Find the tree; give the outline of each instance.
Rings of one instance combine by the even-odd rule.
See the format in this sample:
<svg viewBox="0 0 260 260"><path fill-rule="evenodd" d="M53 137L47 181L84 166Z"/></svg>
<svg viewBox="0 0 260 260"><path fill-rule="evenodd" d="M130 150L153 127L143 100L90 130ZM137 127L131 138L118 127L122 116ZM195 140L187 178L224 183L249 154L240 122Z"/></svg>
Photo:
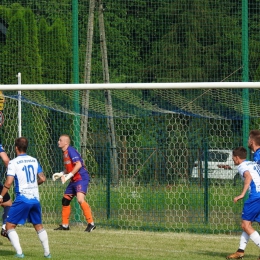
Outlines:
<svg viewBox="0 0 260 260"><path fill-rule="evenodd" d="M28 40L27 47L29 48L27 52L28 54L27 61L28 59L28 72L30 76L28 78L28 83L33 84L40 84L42 83L41 72L41 60L39 52L38 39L38 29L37 27L35 18L33 13L31 9L26 8L24 11L24 15L26 26L28 29Z"/></svg>
<svg viewBox="0 0 260 260"><path fill-rule="evenodd" d="M2 55L3 59L7 63L2 72L2 82L5 84L13 84L17 82L16 76L18 72L23 73L24 82L26 83L29 75L26 72L28 65L28 49L29 51L28 42L28 29L22 11L17 11L14 16L12 16L9 22L9 25L7 33L6 44L3 49Z"/></svg>

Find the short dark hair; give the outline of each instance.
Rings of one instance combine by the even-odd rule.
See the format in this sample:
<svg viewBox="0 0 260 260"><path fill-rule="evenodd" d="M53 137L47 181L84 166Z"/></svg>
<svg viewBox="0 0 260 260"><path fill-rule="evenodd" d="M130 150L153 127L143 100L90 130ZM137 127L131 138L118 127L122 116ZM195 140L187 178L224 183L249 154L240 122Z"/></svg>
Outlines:
<svg viewBox="0 0 260 260"><path fill-rule="evenodd" d="M260 146L260 130L251 130L249 133L249 138L250 138L254 141L256 145Z"/></svg>
<svg viewBox="0 0 260 260"><path fill-rule="evenodd" d="M241 159L246 159L247 157L247 152L246 148L245 148L241 146L239 147L238 147L234 149L232 154L234 155L232 156L237 156Z"/></svg>
<svg viewBox="0 0 260 260"><path fill-rule="evenodd" d="M20 138L16 138L15 142L15 146L16 146L19 152L25 152L27 151L28 143L28 139L25 137L18 137Z"/></svg>

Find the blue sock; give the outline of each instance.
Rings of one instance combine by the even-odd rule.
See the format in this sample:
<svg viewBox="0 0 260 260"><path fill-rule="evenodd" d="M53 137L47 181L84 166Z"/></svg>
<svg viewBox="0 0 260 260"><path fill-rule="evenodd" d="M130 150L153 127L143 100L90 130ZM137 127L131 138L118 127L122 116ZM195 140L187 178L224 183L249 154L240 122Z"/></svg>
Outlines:
<svg viewBox="0 0 260 260"><path fill-rule="evenodd" d="M7 218L10 207L11 206L5 206L4 208L4 212L2 216L2 220L3 224L6 224L6 218Z"/></svg>

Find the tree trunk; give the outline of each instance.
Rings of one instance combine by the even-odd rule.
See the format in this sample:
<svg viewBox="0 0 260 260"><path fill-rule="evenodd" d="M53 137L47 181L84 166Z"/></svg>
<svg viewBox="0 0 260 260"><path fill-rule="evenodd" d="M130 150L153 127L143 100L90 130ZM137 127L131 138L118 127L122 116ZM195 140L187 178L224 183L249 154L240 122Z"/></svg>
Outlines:
<svg viewBox="0 0 260 260"><path fill-rule="evenodd" d="M111 183L113 184L117 184L118 182L118 168L117 153L116 142L114 125L113 114L112 101L111 94L109 90L105 90L105 99L107 116L108 134L108 139L110 147L111 177ZM100 44L102 57L103 73L103 78L105 83L109 83L109 70L108 65L107 50L105 34L104 20L103 11L104 11L103 7L102 0L97 0L99 4L99 20L100 40Z"/></svg>

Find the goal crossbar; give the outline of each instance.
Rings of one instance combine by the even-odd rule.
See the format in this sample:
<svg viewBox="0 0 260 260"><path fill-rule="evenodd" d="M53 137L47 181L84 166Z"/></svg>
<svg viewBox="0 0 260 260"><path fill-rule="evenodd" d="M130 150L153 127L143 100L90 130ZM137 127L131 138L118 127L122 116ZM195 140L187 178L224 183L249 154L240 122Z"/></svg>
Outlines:
<svg viewBox="0 0 260 260"><path fill-rule="evenodd" d="M7 90L11 91L20 90L106 90L141 89L223 89L230 88L234 89L243 88L260 88L260 82L189 82L185 83L107 83L85 84L28 84L6 85L0 85L0 90Z"/></svg>

